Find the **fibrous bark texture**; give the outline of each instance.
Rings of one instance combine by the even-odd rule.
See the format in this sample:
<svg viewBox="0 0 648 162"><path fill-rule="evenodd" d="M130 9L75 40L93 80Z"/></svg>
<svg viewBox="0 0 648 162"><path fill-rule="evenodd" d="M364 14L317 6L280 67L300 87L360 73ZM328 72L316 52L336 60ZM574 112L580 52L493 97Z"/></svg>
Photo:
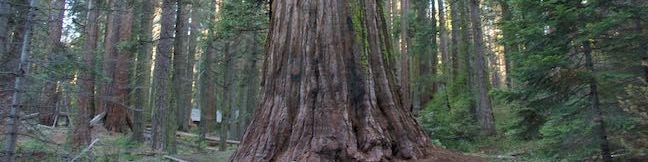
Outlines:
<svg viewBox="0 0 648 162"><path fill-rule="evenodd" d="M176 7L176 0L164 0L162 4L162 11L161 24L160 39L158 44L155 58L156 60L154 75L155 91L155 105L156 109L153 118L153 138L152 145L153 149L173 152L175 148L175 136L176 124L173 122L176 114L171 109L169 99L170 94L168 90L169 82L168 83L170 71L172 46L174 42L173 38L175 30L174 22Z"/></svg>
<svg viewBox="0 0 648 162"><path fill-rule="evenodd" d="M341 0L284 0L271 2L272 12L267 54L265 60L261 96L259 106L238 150L232 156L231 161L392 161L422 159L433 161L462 161L469 160L432 146L429 139L421 129L409 110L404 108L399 98L394 76L389 67L385 66L383 54L389 41L381 30L386 24L382 17L380 2L376 0L349 1ZM350 8L359 13L351 16Z"/></svg>
<svg viewBox="0 0 648 162"><path fill-rule="evenodd" d="M177 0L178 6L176 20L176 25L175 29L176 33L175 38L173 64L173 84L176 86L173 86L174 93L172 94L174 97L174 102L172 105L176 111L176 117L178 125L177 127L181 130L188 130L189 117L191 108L191 95L192 79L185 75L189 72L188 70L190 64L188 58L188 48L187 44L189 31L189 18L190 4L189 0Z"/></svg>
<svg viewBox="0 0 648 162"><path fill-rule="evenodd" d="M110 71L113 73L106 73L113 78L107 94L108 99L106 103L106 120L105 124L106 129L115 132L120 132L124 133L130 131L132 127L132 122L128 114L128 107L127 105L129 89L128 84L128 71L130 64L129 58L130 50L126 48L120 48L113 47L112 56L113 60L109 60L114 68L106 71ZM125 0L116 0L115 4L119 11L113 16L117 17L112 22L117 24L113 28L117 35L118 34L116 39L117 43L111 45L116 46L127 43L131 38L132 28L132 6L129 6L129 1Z"/></svg>
<svg viewBox="0 0 648 162"><path fill-rule="evenodd" d="M483 39L483 33L481 25L480 11L479 4L479 0L471 0L470 5L470 16L472 27L473 40L475 45L473 49L474 61L474 65L471 66L475 74L474 80L476 89L475 92L476 107L477 105L476 112L477 119L481 127L481 131L483 135L493 135L496 133L493 113L490 98L488 95L488 79L486 75L485 54L485 49Z"/></svg>
<svg viewBox="0 0 648 162"><path fill-rule="evenodd" d="M78 151L78 150L90 143L90 130L88 121L90 121L91 111L94 106L94 88L95 86L93 76L93 71L95 56L95 51L97 46L98 22L99 12L97 6L97 0L90 0L88 3L87 22L85 28L86 39L84 43L83 52L83 65L84 69L80 72L79 81L80 86L78 96L78 109L76 117L74 129L73 144L74 149Z"/></svg>

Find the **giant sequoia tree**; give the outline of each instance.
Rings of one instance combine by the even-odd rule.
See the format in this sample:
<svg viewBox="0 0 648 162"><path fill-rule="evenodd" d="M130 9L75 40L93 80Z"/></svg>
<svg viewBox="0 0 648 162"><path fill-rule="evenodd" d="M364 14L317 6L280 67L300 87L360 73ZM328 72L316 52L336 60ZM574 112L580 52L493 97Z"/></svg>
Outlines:
<svg viewBox="0 0 648 162"><path fill-rule="evenodd" d="M383 161L420 159L429 159L443 161L457 161L461 157L434 147L409 111L401 102L395 82L394 73L386 62L390 53L389 42L379 0L328 0L324 1L306 0L271 1L271 22L264 68L260 103L237 151L232 157L231 161Z"/></svg>

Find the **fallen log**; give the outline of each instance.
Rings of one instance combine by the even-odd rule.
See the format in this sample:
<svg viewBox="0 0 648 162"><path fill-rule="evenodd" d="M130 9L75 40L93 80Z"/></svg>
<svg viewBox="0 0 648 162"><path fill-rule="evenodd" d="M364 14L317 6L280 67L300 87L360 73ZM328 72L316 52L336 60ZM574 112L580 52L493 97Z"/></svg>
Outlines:
<svg viewBox="0 0 648 162"><path fill-rule="evenodd" d="M103 119L106 114L106 112L103 112L97 115L91 120L90 121L90 126L93 126L98 124L101 120L102 119Z"/></svg>
<svg viewBox="0 0 648 162"><path fill-rule="evenodd" d="M79 153L79 155L78 155L71 160L73 162L75 161L83 155L93 147L99 140L100 139L96 139L92 141L90 145Z"/></svg>
<svg viewBox="0 0 648 162"><path fill-rule="evenodd" d="M195 134L179 131L177 131L175 136L186 137L198 138L199 136ZM220 143L220 137L207 136L204 138L212 143ZM236 144L236 145L240 144L240 141L230 140L226 140L226 143L231 144ZM146 128L146 132L150 134L151 128Z"/></svg>
<svg viewBox="0 0 648 162"><path fill-rule="evenodd" d="M199 137L198 135L185 132L183 132L179 131L175 134L179 136L192 137L196 138ZM218 137L214 137L206 136L205 139L212 141L220 142L222 140ZM226 143L231 144L240 144L240 141L230 140L226 140Z"/></svg>
<svg viewBox="0 0 648 162"><path fill-rule="evenodd" d="M164 155L163 157L167 159L168 159L178 162L188 162L188 161L173 157L168 155Z"/></svg>

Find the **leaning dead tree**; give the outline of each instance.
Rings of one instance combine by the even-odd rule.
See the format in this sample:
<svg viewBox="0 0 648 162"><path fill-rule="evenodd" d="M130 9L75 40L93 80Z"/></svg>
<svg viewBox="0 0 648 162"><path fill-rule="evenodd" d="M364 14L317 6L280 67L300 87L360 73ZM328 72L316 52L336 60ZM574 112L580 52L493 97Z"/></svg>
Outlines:
<svg viewBox="0 0 648 162"><path fill-rule="evenodd" d="M271 25L264 67L261 96L258 107L238 149L229 161L390 161L424 159L431 161L460 161L473 160L434 147L413 116L401 101L391 64L388 64L391 49L381 9L381 0L283 0L271 2Z"/></svg>

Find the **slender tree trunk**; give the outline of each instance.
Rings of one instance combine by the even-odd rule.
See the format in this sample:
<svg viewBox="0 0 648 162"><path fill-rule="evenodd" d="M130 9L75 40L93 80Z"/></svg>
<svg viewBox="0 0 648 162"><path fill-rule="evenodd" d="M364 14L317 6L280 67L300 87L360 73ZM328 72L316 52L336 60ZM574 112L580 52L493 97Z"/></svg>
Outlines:
<svg viewBox="0 0 648 162"><path fill-rule="evenodd" d="M585 55L586 63L586 68L590 71L592 76L589 79L589 83L590 95L589 95L591 102L591 108L594 112L595 117L594 121L597 125L596 133L599 137L600 146L601 152L601 156L604 162L611 162L613 161L610 150L610 146L607 133L603 112L600 107L599 95L598 90L598 83L596 77L597 72L594 66L594 63L592 55L592 50L590 46L591 42L585 41L583 44L583 54Z"/></svg>
<svg viewBox="0 0 648 162"><path fill-rule="evenodd" d="M96 51L98 35L98 22L99 12L97 4L97 0L89 0L87 7L88 10L87 15L87 20L85 28L85 32L86 36L83 49L83 65L84 69L80 71L79 81L80 89L78 95L78 108L74 130L73 143L74 148L77 152L84 146L90 143L91 134L89 124L91 114L90 113L94 106L93 102L94 100L94 63Z"/></svg>
<svg viewBox="0 0 648 162"><path fill-rule="evenodd" d="M61 53L59 52L63 45L60 41L62 35L64 12L65 4L65 0L51 0L49 7L48 32L48 45L46 50L47 54L45 63L43 66L47 69L51 69L51 66L56 59ZM49 76L50 80L46 81L40 99L40 106L41 123L45 125L50 125L54 124L54 119L58 114L55 106L58 102L58 93L56 92L57 86L58 76Z"/></svg>
<svg viewBox="0 0 648 162"><path fill-rule="evenodd" d="M512 78L511 73L512 64L511 59L511 55L517 51L517 47L512 43L510 42L506 42L502 45L504 45L504 57L505 75L506 73L505 79L505 83L507 88L513 88ZM510 11L509 2L504 0L499 0L498 2L500 6L501 9L502 19L505 23L509 23L509 21L511 21L513 17L512 13ZM512 41L513 37L513 35L509 32L512 32L505 29L505 30L502 31L503 39L507 41Z"/></svg>
<svg viewBox="0 0 648 162"><path fill-rule="evenodd" d="M439 32L439 47L442 59L443 67L443 72L446 76L450 76L449 72L451 63L451 58L448 51L448 37L446 21L445 9L444 4L444 0L437 0L438 9L437 9L439 17L439 28L438 26Z"/></svg>
<svg viewBox="0 0 648 162"><path fill-rule="evenodd" d="M410 59L409 49L411 44L409 34L409 21L408 23L409 15L409 11L410 5L409 0L401 0L401 20L400 24L401 30L401 45L400 43L401 49L401 67L400 76L401 80L400 83L403 108L411 110L411 105L410 82Z"/></svg>
<svg viewBox="0 0 648 162"><path fill-rule="evenodd" d="M437 67L438 57L436 36L437 28L436 23L434 1L430 0L431 1L421 1L414 3L417 11L416 25L420 31L414 37L416 41L413 47L416 55L420 56L420 78L416 79L419 85L417 88L411 91L420 91L420 96L414 96L420 99L419 104L425 104L431 101L437 89L437 83L432 79L437 72ZM414 113L417 114L421 110L420 106L414 106ZM412 101L416 101L415 97Z"/></svg>
<svg viewBox="0 0 648 162"><path fill-rule="evenodd" d="M461 19L460 12L460 8L458 4L461 1L451 1L454 2L450 4L451 10L450 8L451 14L450 12L451 18L451 44L450 55L451 61L450 59L451 64L449 82L453 82L457 80L458 75L459 71L460 60L459 59L459 50L461 47L460 40L462 40L461 30L460 25L461 27L460 17Z"/></svg>
<svg viewBox="0 0 648 162"><path fill-rule="evenodd" d="M0 78L3 82L0 83L0 88L5 89L12 89L15 84L16 67L20 66L19 65L21 45L25 34L24 31L26 20L23 16L28 14L29 8L24 6L28 6L31 0L15 0L6 3L14 3L14 5L9 4L8 9L12 13L6 16L9 20L13 17L14 21L8 20L7 28L8 33L7 44L4 44L6 48L4 55L0 55L0 71L11 72L10 74L4 74L0 75ZM10 106L13 91L0 91L0 102ZM9 111L6 109L5 113ZM11 6L15 6L12 9ZM0 116L1 118L6 116Z"/></svg>
<svg viewBox="0 0 648 162"><path fill-rule="evenodd" d="M246 66L243 73L245 74L243 95L242 94L243 103L241 107L242 109L240 117L241 117L242 124L241 136L245 130L248 126L251 119L251 115L254 111L255 106L256 108L257 95L259 87L259 70L257 64L257 60L259 56L260 49L258 48L260 43L258 40L258 33L254 32L252 35L252 41L249 48L253 50L251 53L246 59Z"/></svg>
<svg viewBox="0 0 648 162"><path fill-rule="evenodd" d="M423 159L430 156L439 161L457 161L458 156L432 147L428 138L420 128L412 115L400 102L394 76L390 76L389 67L385 66L384 52L389 43L381 31L385 24L380 9L382 4L376 0L357 1L351 5L346 1L314 1L285 0L273 1L268 49L264 65L262 98L253 120L236 152L232 156L231 161L390 161ZM351 20L364 24L362 29L353 29ZM356 31L367 35L354 41ZM361 13L351 15L350 8Z"/></svg>
<svg viewBox="0 0 648 162"><path fill-rule="evenodd" d="M193 89L199 87L199 81L198 74L194 75L194 70L198 64L196 63L198 62L195 57L198 50L198 38L200 37L200 33L204 30L200 25L200 20L204 19L204 15L202 7L203 3L199 0L193 0L191 7L191 14L190 31L191 35L189 36L188 45L189 46L188 51L188 67L187 71L186 78L191 78L191 83L196 82L190 90L191 94L190 94L195 101L197 106L198 105L200 97L194 95L193 90L200 91L199 89ZM194 103L190 103L190 108L187 113L187 118L188 116L187 122L192 122L190 116L191 118L191 112L194 107Z"/></svg>
<svg viewBox="0 0 648 162"><path fill-rule="evenodd" d="M477 119L482 129L481 131L483 135L491 136L495 134L495 127L494 120L490 98L488 95L488 80L486 75L485 58L485 49L483 39L483 30L482 32L480 13L479 0L470 0L470 16L472 27L472 32L474 44L473 52L474 54L474 64L475 65L471 66L475 74L476 89L474 92L476 103L476 113Z"/></svg>
<svg viewBox="0 0 648 162"><path fill-rule="evenodd" d="M648 56L646 56L642 58L642 64L644 72L644 80L647 84L648 82Z"/></svg>
<svg viewBox="0 0 648 162"><path fill-rule="evenodd" d="M11 17L11 8L9 3L8 0L0 0L0 58L1 60L0 65L2 65L3 64L5 60L5 56L8 56L9 54L7 50L9 42L8 43L9 39L10 32L9 27L9 17ZM2 95L1 95L0 96L0 102L2 99ZM4 87L1 84L0 87ZM1 74L4 75L6 74Z"/></svg>
<svg viewBox="0 0 648 162"><path fill-rule="evenodd" d="M215 47L216 47L215 38L215 32L212 27L209 31L206 51L203 55L203 66L204 70L201 78L201 82L203 85L201 89L202 102L201 109L201 137L204 137L205 134L215 129L216 117L216 99L215 93L217 92L216 87L216 75L218 56L217 58ZM210 16L210 23L214 23L216 21L216 17L218 13L216 11L216 5L218 4L218 0L212 0L210 6L210 11L214 11Z"/></svg>
<svg viewBox="0 0 648 162"><path fill-rule="evenodd" d="M175 152L175 131L177 127L174 121L176 115L170 106L169 82L171 71L170 73L171 56L174 32L175 32L174 22L176 7L176 0L163 0L162 9L160 39L157 47L155 59L156 58L154 81L156 86L155 101L156 112L154 113L153 126L153 141L152 145L153 149Z"/></svg>
<svg viewBox="0 0 648 162"><path fill-rule="evenodd" d="M223 66L224 71L223 72L224 75L223 80L224 80L223 85L222 97L223 103L223 107L221 110L222 117L221 124L220 147L220 151L225 151L227 145L226 141L228 137L228 133L230 126L230 115L232 108L233 103L232 96L232 87L234 80L234 69L233 64L234 60L233 53L230 48L231 44L230 42L225 42L225 47L224 52L225 54Z"/></svg>
<svg viewBox="0 0 648 162"><path fill-rule="evenodd" d="M16 159L15 155L16 144L18 136L18 130L20 122L19 123L18 112L21 107L22 97L24 90L25 85L23 80L25 76L29 73L29 65L28 61L29 55L29 47L31 43L32 28L32 24L33 18L35 14L35 0L30 0L29 5L28 4L29 10L26 16L25 24L23 33L25 34L22 41L20 53L20 62L16 71L18 73L15 75L14 90L11 106L9 113L9 119L6 128L6 137L5 153L4 157L6 162L14 162Z"/></svg>
<svg viewBox="0 0 648 162"><path fill-rule="evenodd" d="M137 110L133 112L133 139L142 142L144 141L144 121L145 119L144 112L149 112L151 109L150 105L151 84L150 80L151 72L151 66L153 42L152 37L152 22L155 3L149 0L140 0L141 8L139 14L140 24L137 32L140 40L138 48L136 75L136 83L137 87L134 92L135 100L134 105Z"/></svg>
<svg viewBox="0 0 648 162"><path fill-rule="evenodd" d="M9 41L10 32L9 19L11 16L11 6L7 0L0 0L0 71L6 72L11 71L5 64L5 63L10 61L12 54L8 53ZM10 75L6 74L0 74L0 80L4 81L0 85L0 89L8 89L12 86L12 80ZM8 99L11 93L12 92L6 91L0 91L0 104L4 105L8 104ZM4 108L0 108L0 118L4 118L4 113L7 112ZM2 120L0 120L0 125L2 125Z"/></svg>
<svg viewBox="0 0 648 162"><path fill-rule="evenodd" d="M175 32L175 40L173 62L173 91L172 95L174 98L174 103L172 106L176 113L177 124L176 128L182 130L188 130L188 113L191 109L191 78L186 78L189 66L188 53L187 49L188 49L187 43L189 31L189 18L190 4L189 0L177 0L178 5Z"/></svg>

